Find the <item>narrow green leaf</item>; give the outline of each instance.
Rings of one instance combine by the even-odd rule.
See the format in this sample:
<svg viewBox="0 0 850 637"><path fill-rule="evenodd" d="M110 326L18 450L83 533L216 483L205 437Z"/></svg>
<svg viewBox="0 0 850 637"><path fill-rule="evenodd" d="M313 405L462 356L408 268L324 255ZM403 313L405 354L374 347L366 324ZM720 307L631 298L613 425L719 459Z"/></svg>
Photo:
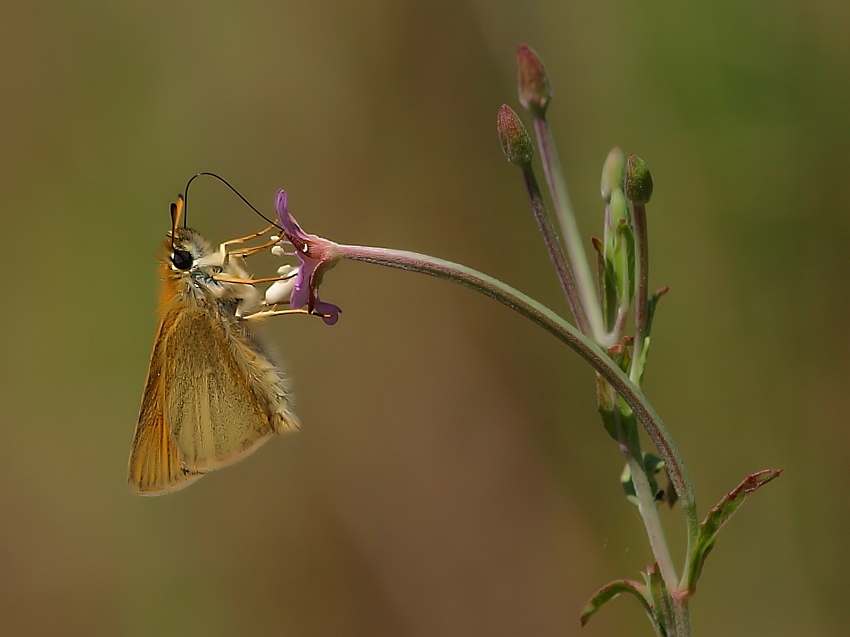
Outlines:
<svg viewBox="0 0 850 637"><path fill-rule="evenodd" d="M663 501L667 502L670 509L672 509L675 505L678 500L678 496L673 485L669 475L667 477L667 485L663 493Z"/></svg>
<svg viewBox="0 0 850 637"><path fill-rule="evenodd" d="M598 408L606 430L613 440L619 444L625 443L630 450L637 456L640 452L640 444L637 420L632 410L617 394L612 386L601 375L596 374ZM615 345L607 350L608 357L613 361L625 372L631 363L631 356L630 347L633 341L633 337L628 336L623 338L621 343Z"/></svg>
<svg viewBox="0 0 850 637"><path fill-rule="evenodd" d="M635 261L636 253L634 231L630 224L630 231L628 235L626 250L627 250L627 270L629 274L628 280L629 282L628 297L628 301L630 304L634 297L636 285L636 281L634 276L635 270Z"/></svg>
<svg viewBox="0 0 850 637"><path fill-rule="evenodd" d="M646 331L648 337L651 332L652 323L658 302L662 296L669 292L669 286L665 286L656 291L647 301L647 326Z"/></svg>
<svg viewBox="0 0 850 637"><path fill-rule="evenodd" d="M750 475L737 487L726 495L708 514L700 526L699 536L691 555L691 564L688 575L688 584L691 595L695 590L706 558L713 548L720 530L744 502L756 491L777 477L782 473L783 469L768 469Z"/></svg>
<svg viewBox="0 0 850 637"><path fill-rule="evenodd" d="M604 260L604 272L603 287L604 293L603 302L606 320L609 328L613 327L615 323L619 304L619 295L616 269L614 264L611 259L606 257Z"/></svg>
<svg viewBox="0 0 850 637"><path fill-rule="evenodd" d="M675 618L672 600L665 584L659 567L656 562L648 570L650 591L652 600L653 622L656 628L656 632L665 637L668 633L668 628L675 626Z"/></svg>
<svg viewBox="0 0 850 637"><path fill-rule="evenodd" d="M622 489L627 500L635 506L639 506L639 502L637 498L636 491L632 477L630 468L628 464L625 464L623 471L621 473L620 480Z"/></svg>
<svg viewBox="0 0 850 637"><path fill-rule="evenodd" d="M613 581L599 589L593 596L585 608L580 618L581 625L585 626L589 619L603 605L623 593L627 593L633 595L640 603L645 612L652 622L654 620L646 586L636 581L625 579Z"/></svg>
<svg viewBox="0 0 850 637"><path fill-rule="evenodd" d="M643 454L643 462L648 476L653 477L659 473L664 467L664 460L648 452Z"/></svg>
<svg viewBox="0 0 850 637"><path fill-rule="evenodd" d="M624 405L617 401L617 406L612 408L613 398L607 394L607 390L610 386L606 388L607 382L597 377L597 396L599 404L599 411L606 431L613 440L619 444L625 444L634 455L640 455L640 441L637 417L630 411L623 413Z"/></svg>
<svg viewBox="0 0 850 637"><path fill-rule="evenodd" d="M664 469L664 461L651 453L643 452L643 463L650 488L657 501L662 501L664 492L659 487L656 476ZM627 500L636 506L639 505L634 484L631 473L630 466L626 464L620 476L621 485Z"/></svg>
<svg viewBox="0 0 850 637"><path fill-rule="evenodd" d="M616 228L616 241L617 249L615 253L615 269L620 297L619 303L627 307L633 299L635 283L633 274L635 254L634 243L634 233L628 219L621 219Z"/></svg>

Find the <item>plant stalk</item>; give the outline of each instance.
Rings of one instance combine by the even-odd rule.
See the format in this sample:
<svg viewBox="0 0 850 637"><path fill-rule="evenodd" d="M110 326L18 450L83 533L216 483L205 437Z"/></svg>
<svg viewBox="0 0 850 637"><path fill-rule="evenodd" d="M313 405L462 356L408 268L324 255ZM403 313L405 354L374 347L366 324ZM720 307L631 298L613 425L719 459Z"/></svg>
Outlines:
<svg viewBox="0 0 850 637"><path fill-rule="evenodd" d="M607 380L633 411L649 435L664 461L668 474L685 512L688 530L688 554L698 532L698 521L693 486L674 441L655 410L629 378L598 346L567 321L545 306L512 287L492 277L462 265L422 254L383 248L334 244L334 252L342 258L426 274L463 285L498 301L542 327L571 348ZM672 597L676 616L676 637L691 637L686 597L678 593L678 582L643 467L632 467L632 473L639 499L642 503L640 509L655 556Z"/></svg>
<svg viewBox="0 0 850 637"><path fill-rule="evenodd" d="M633 411L646 430L664 461L669 476L683 508L687 521L689 547L695 541L699 524L693 486L675 443L656 411L623 371L594 343L567 321L545 306L512 287L487 275L462 265L422 254L383 248L345 245L336 245L335 250L338 257L426 274L461 284L500 302L548 331L576 352L609 382Z"/></svg>
<svg viewBox="0 0 850 637"><path fill-rule="evenodd" d="M607 336L604 328L601 307L595 292L596 288L587 259L577 223L570 201L551 130L545 117L534 115L534 127L545 175L553 201L556 215L559 221L571 264L576 276L577 286L591 327L593 340L597 343L604 344Z"/></svg>
<svg viewBox="0 0 850 637"><path fill-rule="evenodd" d="M670 553L658 513L657 505L645 469L636 457L627 453L626 458L634 485L639 509L653 553L659 566L663 579L669 591L677 591L679 583L672 557Z"/></svg>
<svg viewBox="0 0 850 637"><path fill-rule="evenodd" d="M563 290L566 296L577 325L584 334L593 337L593 335L582 300L577 289L575 277L565 255L532 167L530 163L521 168L524 181L535 219L555 268Z"/></svg>
<svg viewBox="0 0 850 637"><path fill-rule="evenodd" d="M644 205L634 204L633 209L634 213L633 217L635 240L636 264L635 322L636 332L633 363L630 373L631 380L635 385L640 386L643 374L643 358L647 331L648 315L647 311L648 291L648 279L649 261L646 210Z"/></svg>

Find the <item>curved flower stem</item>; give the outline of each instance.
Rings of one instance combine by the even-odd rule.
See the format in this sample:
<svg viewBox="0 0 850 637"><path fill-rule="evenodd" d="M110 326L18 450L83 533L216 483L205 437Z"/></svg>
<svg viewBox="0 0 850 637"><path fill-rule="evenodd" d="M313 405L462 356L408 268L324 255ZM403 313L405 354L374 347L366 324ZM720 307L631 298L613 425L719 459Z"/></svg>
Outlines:
<svg viewBox="0 0 850 637"><path fill-rule="evenodd" d="M582 299L595 340L600 343L605 342L605 333L601 308L595 293L595 286L582 242L576 219L570 202L568 192L550 127L545 117L535 115L534 126L546 178L572 266L575 273L578 289Z"/></svg>
<svg viewBox="0 0 850 637"><path fill-rule="evenodd" d="M586 314L584 304L580 296L573 273L564 253L545 203L532 167L530 163L522 167L523 178L537 224L552 260L577 325L581 332L597 340L597 334L593 331Z"/></svg>
<svg viewBox="0 0 850 637"><path fill-rule="evenodd" d="M635 248L637 253L636 266L636 273L637 287L635 297L635 323L637 331L634 347L634 362L631 369L630 377L633 383L640 386L643 376L644 350L646 342L647 328L647 298L649 259L647 229L646 210L644 205L635 204L633 207L634 213Z"/></svg>
<svg viewBox="0 0 850 637"><path fill-rule="evenodd" d="M699 528L693 485L674 442L658 414L628 377L599 347L572 325L547 307L508 285L483 273L455 263L416 253L382 248L345 245L334 245L334 252L338 257L422 273L458 283L492 298L511 308L545 329L574 350L611 384L633 411L648 433L663 460L686 517L688 533L688 553L696 540Z"/></svg>

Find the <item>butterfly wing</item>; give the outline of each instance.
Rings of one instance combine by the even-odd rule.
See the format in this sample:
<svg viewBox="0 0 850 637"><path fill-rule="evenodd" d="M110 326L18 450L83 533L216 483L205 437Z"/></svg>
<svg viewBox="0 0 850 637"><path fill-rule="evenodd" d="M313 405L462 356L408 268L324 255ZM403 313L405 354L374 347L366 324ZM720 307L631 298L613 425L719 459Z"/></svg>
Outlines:
<svg viewBox="0 0 850 637"><path fill-rule="evenodd" d="M203 475L185 467L178 452L171 432L164 416L164 378L163 371L167 354L168 335L176 317L175 311L165 314L159 326L150 362L138 423L136 429L129 462L128 481L131 488L140 495L158 495L181 489Z"/></svg>
<svg viewBox="0 0 850 637"><path fill-rule="evenodd" d="M191 471L206 472L232 464L254 451L276 431L275 405L266 400L266 394L270 391L268 373L272 373L275 380L283 376L257 351L245 341L248 336L235 317L222 315L216 306L182 312L171 331L168 350L169 362L163 373L165 417L171 428L174 442L186 468Z"/></svg>
<svg viewBox="0 0 850 637"><path fill-rule="evenodd" d="M164 314L157 333L129 464L129 483L133 490L142 495L164 494L183 488L207 472L232 464L254 451L273 434L299 429L287 380L246 325L224 306L213 303L189 304L172 296L164 301Z"/></svg>

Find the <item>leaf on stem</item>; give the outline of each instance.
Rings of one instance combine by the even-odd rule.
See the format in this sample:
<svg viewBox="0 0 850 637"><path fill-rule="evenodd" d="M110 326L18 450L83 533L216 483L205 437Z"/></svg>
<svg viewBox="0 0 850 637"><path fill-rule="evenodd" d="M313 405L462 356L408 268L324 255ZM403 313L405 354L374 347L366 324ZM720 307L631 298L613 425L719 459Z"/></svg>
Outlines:
<svg viewBox="0 0 850 637"><path fill-rule="evenodd" d="M636 438L637 428L633 413L625 417L620 409L619 400L611 385L601 375L597 374L597 393L598 409L606 431L615 442L627 441Z"/></svg>
<svg viewBox="0 0 850 637"><path fill-rule="evenodd" d="M678 496L668 473L667 485L662 494L660 499L668 504L669 508L672 509L675 505L678 500Z"/></svg>
<svg viewBox="0 0 850 637"><path fill-rule="evenodd" d="M672 599L663 579L660 568L656 562L648 570L648 583L651 595L653 615L652 619L657 633L665 637L668 633L668 627L675 627L675 617Z"/></svg>
<svg viewBox="0 0 850 637"><path fill-rule="evenodd" d="M607 330L613 325L614 318L611 318L610 306L605 299L609 296L607 280L608 272L608 264L605 258L604 246L602 240L596 237L591 237L591 243L596 253L597 273L597 293L600 304L603 309L603 318Z"/></svg>
<svg viewBox="0 0 850 637"><path fill-rule="evenodd" d="M629 306L634 295L635 285L633 274L635 270L635 245L633 229L626 219L621 219L615 230L617 246L615 268L617 275L617 283L619 291L621 305L625 307Z"/></svg>
<svg viewBox="0 0 850 637"><path fill-rule="evenodd" d="M689 595L694 593L706 558L713 548L720 530L744 502L759 489L777 477L782 473L783 469L767 469L748 476L740 485L730 492L710 511L700 526L699 535L692 552L688 577L688 583Z"/></svg>
<svg viewBox="0 0 850 637"><path fill-rule="evenodd" d="M638 371L639 369L638 379L642 381L650 349L651 341L651 331L652 323L659 299L669 291L669 286L666 286L656 291L647 301L647 314L644 344L639 356L639 360L635 361Z"/></svg>
<svg viewBox="0 0 850 637"><path fill-rule="evenodd" d="M644 452L642 456L643 465L649 482L650 488L656 500L664 500L664 492L659 486L656 477L665 467L664 461L660 458L650 453ZM633 505L638 506L639 504L630 468L628 464L626 464L620 478L621 484L626 497Z"/></svg>
<svg viewBox="0 0 850 637"><path fill-rule="evenodd" d="M596 373L598 409L606 431L617 444L626 445L634 455L640 455L640 445L637 420L633 412L617 393L608 381ZM625 336L620 343L608 349L608 356L623 371L627 370L631 362L631 356L630 347L633 341L633 337Z"/></svg>
<svg viewBox="0 0 850 637"><path fill-rule="evenodd" d="M580 620L581 625L585 626L591 617L605 604L615 598L624 593L633 595L639 602L650 620L654 622L654 618L649 596L649 592L646 586L633 580L622 579L613 581L604 586L597 591L590 600L581 615Z"/></svg>
<svg viewBox="0 0 850 637"><path fill-rule="evenodd" d="M660 298L669 292L670 288L669 286L665 286L656 291L647 301L647 320L646 335L649 337L655 312Z"/></svg>
<svg viewBox="0 0 850 637"><path fill-rule="evenodd" d="M598 281L601 288L601 292L600 296L603 310L603 315L606 329L612 329L616 321L619 304L619 296L617 280L617 275L614 264L605 254L605 249L601 241L595 238L593 244L598 254Z"/></svg>

